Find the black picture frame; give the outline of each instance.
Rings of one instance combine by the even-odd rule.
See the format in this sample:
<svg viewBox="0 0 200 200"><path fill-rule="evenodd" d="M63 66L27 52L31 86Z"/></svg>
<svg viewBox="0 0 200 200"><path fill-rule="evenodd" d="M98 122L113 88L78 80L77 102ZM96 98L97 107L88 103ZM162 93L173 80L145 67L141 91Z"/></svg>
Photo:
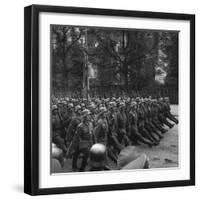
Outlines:
<svg viewBox="0 0 200 200"><path fill-rule="evenodd" d="M32 5L24 8L24 68L25 72L24 77L24 122L24 192L31 195L41 195L50 194L69 193L86 192L133 189L169 187L195 185L195 15L187 14L164 13L158 12L129 11L123 10L99 9L93 8L71 7L36 5ZM107 16L139 17L142 18L166 19L175 20L188 20L190 24L190 179L188 180L167 181L157 182L135 183L122 184L100 185L73 187L51 188L47 188L43 189L39 188L39 12L60 13L68 13L85 14Z"/></svg>

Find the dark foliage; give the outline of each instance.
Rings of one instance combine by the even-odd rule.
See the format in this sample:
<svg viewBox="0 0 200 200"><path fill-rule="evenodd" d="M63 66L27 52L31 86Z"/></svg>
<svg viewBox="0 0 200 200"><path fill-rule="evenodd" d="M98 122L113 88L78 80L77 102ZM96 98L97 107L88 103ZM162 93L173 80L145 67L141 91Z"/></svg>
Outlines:
<svg viewBox="0 0 200 200"><path fill-rule="evenodd" d="M90 81L90 92L99 93L108 90L124 92L140 91L155 88L157 89L165 87L169 89L171 87L178 89L178 32L154 31L125 29L105 28L83 27L79 27L56 25L52 25L51 29L52 49L52 71L53 89L54 93L63 93L73 95L74 93L81 94L87 86L85 77L87 76L87 65L95 66L97 73L97 77ZM161 76L165 74L164 86L155 80L155 76Z"/></svg>

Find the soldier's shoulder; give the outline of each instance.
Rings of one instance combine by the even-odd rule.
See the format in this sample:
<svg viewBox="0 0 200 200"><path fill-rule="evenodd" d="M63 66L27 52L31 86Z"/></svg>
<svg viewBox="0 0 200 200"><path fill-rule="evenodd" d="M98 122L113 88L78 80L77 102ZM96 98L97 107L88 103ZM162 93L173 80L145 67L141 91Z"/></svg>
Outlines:
<svg viewBox="0 0 200 200"><path fill-rule="evenodd" d="M102 124L103 123L103 119L99 118L101 119L98 119L97 123Z"/></svg>
<svg viewBox="0 0 200 200"><path fill-rule="evenodd" d="M63 118L64 120L69 118L69 116L66 112L63 116Z"/></svg>
<svg viewBox="0 0 200 200"><path fill-rule="evenodd" d="M116 116L120 116L121 114L118 110L116 113Z"/></svg>
<svg viewBox="0 0 200 200"><path fill-rule="evenodd" d="M82 128L83 127L83 123L81 122L78 126L77 128Z"/></svg>
<svg viewBox="0 0 200 200"><path fill-rule="evenodd" d="M77 116L73 116L72 119L73 122L75 122L79 119L78 118Z"/></svg>

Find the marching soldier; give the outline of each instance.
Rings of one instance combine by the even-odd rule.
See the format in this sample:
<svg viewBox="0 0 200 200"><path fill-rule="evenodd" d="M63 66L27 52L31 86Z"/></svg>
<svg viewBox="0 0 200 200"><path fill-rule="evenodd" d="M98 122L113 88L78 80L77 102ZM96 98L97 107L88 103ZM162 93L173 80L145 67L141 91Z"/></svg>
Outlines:
<svg viewBox="0 0 200 200"><path fill-rule="evenodd" d="M146 107L146 124L148 128L148 129L152 135L153 136L155 137L154 134L160 139L164 138L163 137L159 132L159 131L154 125L152 122L152 111L150 106L150 102L147 98L144 106Z"/></svg>
<svg viewBox="0 0 200 200"><path fill-rule="evenodd" d="M106 146L107 146L108 134L108 125L105 114L107 110L105 107L101 107L99 110L100 112L98 116L98 120L96 125L94 133L95 139L95 143L101 143L105 145Z"/></svg>
<svg viewBox="0 0 200 200"><path fill-rule="evenodd" d="M67 101L62 101L62 109L60 111L61 116L64 116L67 111Z"/></svg>
<svg viewBox="0 0 200 200"><path fill-rule="evenodd" d="M109 127L108 122L106 118L106 115L107 109L104 107L99 108L100 112L98 116L98 120L96 125L94 133L95 139L95 143L99 143L104 144L107 148L107 153L109 157L112 161L116 163L117 161L116 157L111 149L108 144L109 136L108 137L109 131Z"/></svg>
<svg viewBox="0 0 200 200"><path fill-rule="evenodd" d="M80 105L77 105L75 108L75 115L73 116L68 128L66 137L65 140L66 138L66 143L69 144L72 140L75 134L77 127L81 122L81 109Z"/></svg>
<svg viewBox="0 0 200 200"><path fill-rule="evenodd" d="M67 110L64 115L63 118L64 124L66 128L67 130L68 128L70 123L74 115L73 109L74 105L71 103L70 102L67 106Z"/></svg>
<svg viewBox="0 0 200 200"><path fill-rule="evenodd" d="M111 155L108 157L113 157L112 161L116 162L116 157L115 153L118 152L116 153L120 152L123 147L120 143L117 138L116 128L117 120L116 116L116 112L115 107L116 109L116 103L113 101L109 103L109 111L106 116L107 121L108 125L108 155Z"/></svg>
<svg viewBox="0 0 200 200"><path fill-rule="evenodd" d="M165 116L175 123L178 124L178 120L171 114L170 110L171 110L170 106L169 97L165 97L164 100L165 114Z"/></svg>
<svg viewBox="0 0 200 200"><path fill-rule="evenodd" d="M161 131L160 132L164 133L167 132L167 131L168 130L163 128L161 123L160 122L158 118L158 106L155 104L157 104L157 100L155 98L153 101L152 99L151 108L152 118L152 122L157 129Z"/></svg>
<svg viewBox="0 0 200 200"><path fill-rule="evenodd" d="M73 171L77 171L78 170L77 165L77 161L79 157L79 156L82 152L82 162L79 171L84 171L86 167L89 154L90 147L92 146L92 134L91 125L89 119L90 112L88 109L84 109L82 115L83 113L83 122L78 125L77 130L75 134L71 144L70 145L67 153L67 157L70 157L73 153L72 166Z"/></svg>
<svg viewBox="0 0 200 200"><path fill-rule="evenodd" d="M172 124L168 121L167 120L165 116L164 115L164 109L163 102L163 98L159 98L159 101L157 102L158 110L158 118L161 123L161 124L165 124L166 125L170 128L171 128L175 125Z"/></svg>
<svg viewBox="0 0 200 200"><path fill-rule="evenodd" d="M146 103L146 99L144 100L143 98L142 106L144 114L144 126L146 130L148 133L148 135L152 137L154 141L159 142L159 138L158 140L157 137L153 134L155 134L151 128L150 125L148 117L148 108Z"/></svg>
<svg viewBox="0 0 200 200"><path fill-rule="evenodd" d="M57 105L53 105L52 108L52 142L56 144L58 147L62 149L64 154L68 151L67 150L65 143L65 137L64 139L65 134L63 134L64 130L63 124L59 116L59 113Z"/></svg>
<svg viewBox="0 0 200 200"><path fill-rule="evenodd" d="M127 127L127 117L125 111L125 103L123 102L122 101L119 105L119 111L116 116L117 117L116 128L117 138L120 143L123 144L123 141L125 146L126 146L130 145L130 141L127 135L126 129Z"/></svg>
<svg viewBox="0 0 200 200"><path fill-rule="evenodd" d="M141 133L143 137L144 137L149 140L154 144L152 145L158 145L158 144L151 136L148 132L145 127L145 116L142 104L140 103L142 102L139 102L137 107L138 121L138 125L137 123L138 127L139 133Z"/></svg>
<svg viewBox="0 0 200 200"><path fill-rule="evenodd" d="M148 145L148 146L152 147L153 143L147 139L141 136L138 131L138 118L136 108L137 108L137 104L136 102L132 102L131 105L131 109L128 115L129 119L129 127L130 137L129 137L133 143L138 144L138 142L141 142Z"/></svg>

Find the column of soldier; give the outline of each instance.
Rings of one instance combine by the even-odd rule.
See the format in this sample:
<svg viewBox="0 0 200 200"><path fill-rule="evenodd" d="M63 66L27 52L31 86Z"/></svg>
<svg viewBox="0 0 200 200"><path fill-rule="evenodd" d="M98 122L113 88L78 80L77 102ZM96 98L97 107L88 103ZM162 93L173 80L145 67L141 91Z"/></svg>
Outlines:
<svg viewBox="0 0 200 200"><path fill-rule="evenodd" d="M159 144L167 131L166 127L172 128L179 121L170 113L170 105L169 98L167 97L157 99L136 97L137 98L126 97L114 98L93 98L89 100L82 98L75 99L73 98L64 97L60 98L54 98L52 105L52 139L53 145L61 149L63 155L58 157L62 167L65 159L72 159L72 171L85 171L88 165L88 159L92 154L92 150L96 151L93 146L98 143L105 147L106 151L106 156L115 163L121 150L127 146L132 145L147 145L151 148ZM96 163L101 160L101 154L99 159L98 155L98 151L95 158L95 152L92 158ZM77 164L80 157L82 160L79 169ZM94 163L94 165L91 170L95 170L95 167L99 169ZM101 170L105 170L107 166L103 166Z"/></svg>

